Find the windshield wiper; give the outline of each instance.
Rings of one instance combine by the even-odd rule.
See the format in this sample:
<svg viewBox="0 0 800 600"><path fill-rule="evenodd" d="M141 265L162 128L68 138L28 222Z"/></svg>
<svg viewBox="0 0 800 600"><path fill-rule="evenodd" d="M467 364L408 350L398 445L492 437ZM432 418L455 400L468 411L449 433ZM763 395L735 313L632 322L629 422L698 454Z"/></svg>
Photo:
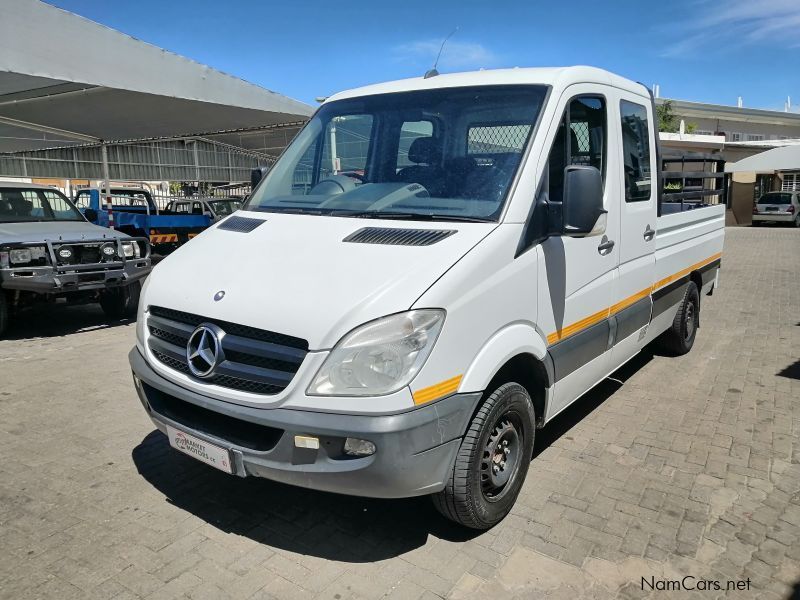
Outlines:
<svg viewBox="0 0 800 600"><path fill-rule="evenodd" d="M307 214L317 216L331 214L325 211L321 209L297 207L278 207L266 206L264 207L257 206L253 207L248 207L247 210L258 212L287 213L285 214Z"/></svg>
<svg viewBox="0 0 800 600"><path fill-rule="evenodd" d="M331 213L336 216L341 216L357 218L376 219L399 220L438 221L471 222L479 223L494 222L490 219L458 215L449 215L418 213L386 211L346 211L342 210Z"/></svg>

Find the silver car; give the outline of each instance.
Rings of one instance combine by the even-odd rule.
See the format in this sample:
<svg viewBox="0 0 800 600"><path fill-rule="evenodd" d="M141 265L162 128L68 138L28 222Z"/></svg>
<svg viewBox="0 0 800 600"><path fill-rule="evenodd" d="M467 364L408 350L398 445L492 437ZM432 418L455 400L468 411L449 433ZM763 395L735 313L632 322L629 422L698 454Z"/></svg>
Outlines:
<svg viewBox="0 0 800 600"><path fill-rule="evenodd" d="M774 191L762 195L753 208L752 221L752 226L759 226L765 222L787 223L794 224L795 227L800 227L800 191Z"/></svg>

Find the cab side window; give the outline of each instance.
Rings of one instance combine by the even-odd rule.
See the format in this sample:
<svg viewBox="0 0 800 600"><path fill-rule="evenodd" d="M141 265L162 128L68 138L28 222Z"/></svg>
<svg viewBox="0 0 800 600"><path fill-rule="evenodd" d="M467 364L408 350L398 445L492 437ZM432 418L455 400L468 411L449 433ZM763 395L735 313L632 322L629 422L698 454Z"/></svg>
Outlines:
<svg viewBox="0 0 800 600"><path fill-rule="evenodd" d="M564 171L567 166L574 165L592 166L600 170L605 183L607 155L607 119L605 98L598 96L580 96L571 101L562 118L548 160L548 199L552 202L559 202L563 201L564 179Z"/></svg>
<svg viewBox="0 0 800 600"><path fill-rule="evenodd" d="M647 111L645 106L624 100L620 102L622 137L623 167L625 186L625 198L627 202L648 201L651 196L651 168Z"/></svg>

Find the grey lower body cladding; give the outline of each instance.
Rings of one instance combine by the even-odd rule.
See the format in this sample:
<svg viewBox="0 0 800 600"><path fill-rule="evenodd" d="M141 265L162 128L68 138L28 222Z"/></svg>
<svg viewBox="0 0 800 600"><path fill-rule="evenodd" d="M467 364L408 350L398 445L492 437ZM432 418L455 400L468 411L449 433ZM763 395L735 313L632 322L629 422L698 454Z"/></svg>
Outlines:
<svg viewBox="0 0 800 600"><path fill-rule="evenodd" d="M551 346L548 351L553 367L554 382L559 381L592 360L600 356L617 343L626 338L649 323L658 316L681 302L690 279L690 275L685 275L609 317ZM718 259L698 269L704 286L715 278L717 270L722 262Z"/></svg>
<svg viewBox="0 0 800 600"><path fill-rule="evenodd" d="M245 407L213 399L181 387L163 378L150 367L137 348L128 354L140 400L156 426L163 431L170 426L230 450L234 472L238 476L257 476L301 487L366 497L399 498L430 494L443 489L465 430L481 394L457 394L404 413L377 416L336 414L279 408L265 409ZM378 448L374 455L357 458L345 455L341 449L347 436L370 441ZM295 435L318 437L319 449L299 448L295 446Z"/></svg>

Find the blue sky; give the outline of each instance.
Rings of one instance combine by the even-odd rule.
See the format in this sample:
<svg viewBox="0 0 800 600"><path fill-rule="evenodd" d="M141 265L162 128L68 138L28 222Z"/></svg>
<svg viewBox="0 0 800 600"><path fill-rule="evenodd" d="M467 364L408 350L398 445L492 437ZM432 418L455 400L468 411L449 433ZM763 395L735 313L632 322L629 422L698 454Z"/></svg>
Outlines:
<svg viewBox="0 0 800 600"><path fill-rule="evenodd" d="M443 72L498 67L588 64L608 69L650 85L659 82L662 96L733 105L741 94L745 106L782 110L787 96L800 107L800 0L622 0L554 2L537 0L493 2L489 0L320 1L314 0L142 0L121 2L102 0L52 0L51 3L156 45L273 90L312 104L315 97L355 86L422 74L432 63L441 40L456 27L460 28L446 46L438 69Z"/></svg>

